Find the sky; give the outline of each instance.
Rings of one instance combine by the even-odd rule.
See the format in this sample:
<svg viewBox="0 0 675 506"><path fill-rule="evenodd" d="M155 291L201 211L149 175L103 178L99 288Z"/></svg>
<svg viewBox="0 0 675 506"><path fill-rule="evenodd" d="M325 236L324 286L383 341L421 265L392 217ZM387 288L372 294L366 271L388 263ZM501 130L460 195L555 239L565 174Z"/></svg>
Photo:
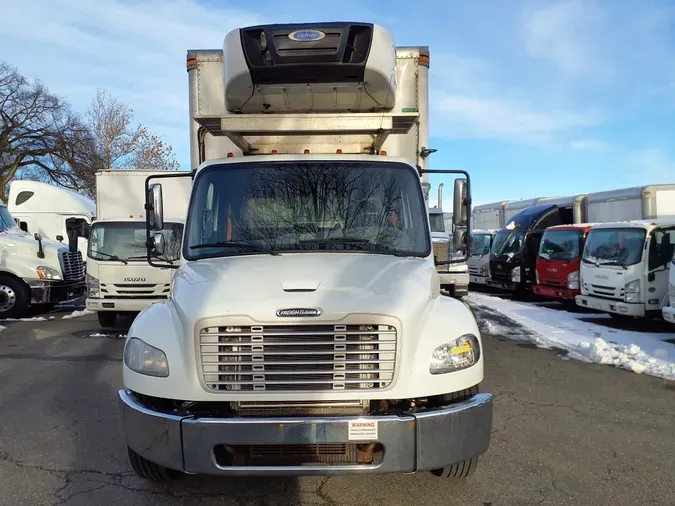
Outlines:
<svg viewBox="0 0 675 506"><path fill-rule="evenodd" d="M467 170L471 174L474 205L503 200L572 195L632 186L675 182L675 0L508 0L404 2L400 0L347 0L322 4L318 1L138 0L0 0L3 21L0 25L0 60L15 65L24 76L41 80L50 90L67 99L76 110L85 110L98 86L131 105L137 119L171 144L185 169L189 164L188 101L185 56L187 49L219 48L229 30L254 24L284 22L354 21L379 23L391 31L397 44L430 46L430 146L439 150L430 157L430 168ZM444 208L450 209L451 177L432 177L432 205L438 182L445 182Z"/></svg>

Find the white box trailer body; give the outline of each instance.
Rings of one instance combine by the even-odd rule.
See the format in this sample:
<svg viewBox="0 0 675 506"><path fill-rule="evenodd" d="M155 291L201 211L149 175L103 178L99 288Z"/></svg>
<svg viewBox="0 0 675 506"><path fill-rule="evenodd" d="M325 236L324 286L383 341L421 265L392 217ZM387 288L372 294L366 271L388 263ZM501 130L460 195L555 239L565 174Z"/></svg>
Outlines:
<svg viewBox="0 0 675 506"><path fill-rule="evenodd" d="M317 25L269 25L235 30L225 37L224 50L188 51L193 186L180 267L173 279L171 299L151 305L135 319L126 342L120 403L125 437L134 469L142 478L168 478L171 470L211 475L318 475L435 470L440 476L463 476L490 444L493 396L476 391L483 378L483 353L479 332L471 311L461 302L440 295L440 281L433 257L425 184L417 168L427 166L428 50L422 47L396 49L388 32L377 25L358 23L321 23ZM271 467L265 457L251 457L252 445L294 445L295 459L283 458ZM160 223L161 179L151 189L151 221ZM343 444L339 465L333 456L303 450ZM171 414L145 400L150 397L172 405ZM410 403L422 397L428 400L422 411ZM454 204L459 207L463 184L460 180Z"/></svg>
<svg viewBox="0 0 675 506"><path fill-rule="evenodd" d="M662 184L660 185L647 185L592 193L587 196L587 205L588 221L600 223L627 220L645 220L675 217L675 184Z"/></svg>
<svg viewBox="0 0 675 506"><path fill-rule="evenodd" d="M669 273L675 248L675 217L650 220L620 221L594 225L587 237L582 257L580 273L581 295L576 296L577 305L603 311L619 317L661 317L669 302L668 285Z"/></svg>
<svg viewBox="0 0 675 506"><path fill-rule="evenodd" d="M19 219L21 229L31 235L38 233L44 238L56 242L61 235L63 241L68 239L66 223L67 218L80 218L90 225L96 212L96 206L95 202L83 195L73 191L38 181L24 180L15 180L10 183L7 207L12 216ZM83 258L86 254L87 248L87 239L81 236L78 240L78 246Z"/></svg>
<svg viewBox="0 0 675 506"><path fill-rule="evenodd" d="M485 230L500 229L506 225L505 216L505 206L512 201L507 200L476 206L472 209L472 215L473 219L472 226L473 230Z"/></svg>
<svg viewBox="0 0 675 506"><path fill-rule="evenodd" d="M96 174L97 216L91 227L87 263L88 293L86 304L88 309L96 312L101 325L107 327L113 326L118 314L139 312L150 304L168 297L174 270L169 268L157 269L148 264L146 253L145 183L148 176L166 174L166 171L108 170ZM170 251L166 254L176 262L180 261L179 251L191 188L190 178L168 178L164 186L166 198L164 202L166 217L165 238Z"/></svg>

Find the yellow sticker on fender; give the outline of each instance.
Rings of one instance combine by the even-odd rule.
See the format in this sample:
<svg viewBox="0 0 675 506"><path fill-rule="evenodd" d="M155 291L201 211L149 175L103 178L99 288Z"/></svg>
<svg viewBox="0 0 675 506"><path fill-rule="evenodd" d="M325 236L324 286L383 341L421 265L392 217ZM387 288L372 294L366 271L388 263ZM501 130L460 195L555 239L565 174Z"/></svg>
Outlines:
<svg viewBox="0 0 675 506"><path fill-rule="evenodd" d="M454 355L457 354L467 353L471 351L471 346L468 344L467 344L460 346L451 348L450 352Z"/></svg>

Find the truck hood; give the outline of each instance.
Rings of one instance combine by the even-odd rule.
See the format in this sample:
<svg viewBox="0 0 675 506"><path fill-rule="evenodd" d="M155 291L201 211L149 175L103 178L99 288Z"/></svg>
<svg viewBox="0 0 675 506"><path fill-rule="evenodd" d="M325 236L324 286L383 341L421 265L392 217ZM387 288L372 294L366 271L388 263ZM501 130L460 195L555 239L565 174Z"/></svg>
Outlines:
<svg viewBox="0 0 675 506"><path fill-rule="evenodd" d="M340 319L348 314L363 312L365 307L369 313L396 315L423 310L438 293L433 287L438 280L433 263L425 260L373 254L346 253L253 255L196 261L183 266L175 275L172 296L184 318L196 319L217 316L246 315L260 322L278 321L276 310L287 308L320 308L324 319Z"/></svg>

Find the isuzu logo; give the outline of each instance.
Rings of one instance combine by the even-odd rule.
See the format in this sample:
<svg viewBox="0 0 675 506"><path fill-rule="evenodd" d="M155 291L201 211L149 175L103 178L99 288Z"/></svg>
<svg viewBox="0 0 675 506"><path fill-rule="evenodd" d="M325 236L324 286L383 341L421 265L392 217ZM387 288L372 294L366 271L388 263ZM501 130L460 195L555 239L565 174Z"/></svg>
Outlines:
<svg viewBox="0 0 675 506"><path fill-rule="evenodd" d="M325 33L321 31L312 29L304 29L291 32L288 36L289 39L299 42L311 42L320 40L325 37Z"/></svg>
<svg viewBox="0 0 675 506"><path fill-rule="evenodd" d="M321 315L322 313L321 309L315 308L290 308L288 309L279 309L276 313L277 317L316 317Z"/></svg>
<svg viewBox="0 0 675 506"><path fill-rule="evenodd" d="M595 275L596 280L597 279L601 279L605 280L609 279L609 277L605 275Z"/></svg>
<svg viewBox="0 0 675 506"><path fill-rule="evenodd" d="M146 280L146 278L138 277L128 277L123 279L126 282L145 282Z"/></svg>
<svg viewBox="0 0 675 506"><path fill-rule="evenodd" d="M553 273L557 272L557 269L551 268L547 268L548 273L549 272L553 272Z"/></svg>

